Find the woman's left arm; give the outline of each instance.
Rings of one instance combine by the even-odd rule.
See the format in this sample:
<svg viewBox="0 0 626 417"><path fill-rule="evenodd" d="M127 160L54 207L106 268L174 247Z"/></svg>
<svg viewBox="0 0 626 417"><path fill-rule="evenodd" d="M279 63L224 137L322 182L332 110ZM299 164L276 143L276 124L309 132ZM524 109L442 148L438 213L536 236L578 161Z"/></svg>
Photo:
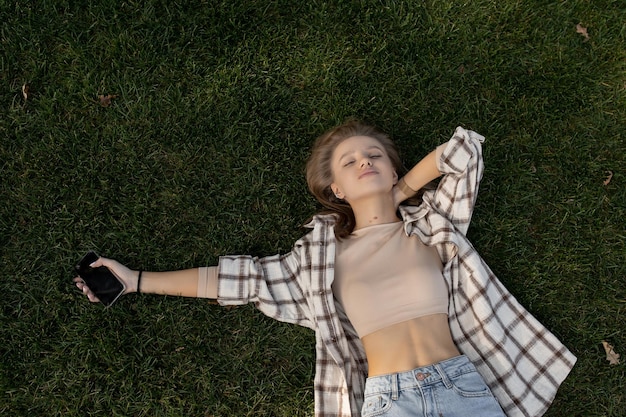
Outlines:
<svg viewBox="0 0 626 417"><path fill-rule="evenodd" d="M418 163L402 178L398 182L393 189L394 202L396 207L403 201L417 194L420 189L431 181L437 178L441 175L437 165L437 160L448 143L444 143L431 152Z"/></svg>

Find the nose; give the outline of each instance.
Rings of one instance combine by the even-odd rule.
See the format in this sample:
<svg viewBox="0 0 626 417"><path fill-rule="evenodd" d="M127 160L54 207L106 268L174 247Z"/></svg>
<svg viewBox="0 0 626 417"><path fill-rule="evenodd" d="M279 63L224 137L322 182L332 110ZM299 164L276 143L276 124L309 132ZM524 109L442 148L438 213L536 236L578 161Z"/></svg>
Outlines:
<svg viewBox="0 0 626 417"><path fill-rule="evenodd" d="M371 160L368 158L363 158L361 162L361 168L365 167L366 166L371 167L372 165Z"/></svg>

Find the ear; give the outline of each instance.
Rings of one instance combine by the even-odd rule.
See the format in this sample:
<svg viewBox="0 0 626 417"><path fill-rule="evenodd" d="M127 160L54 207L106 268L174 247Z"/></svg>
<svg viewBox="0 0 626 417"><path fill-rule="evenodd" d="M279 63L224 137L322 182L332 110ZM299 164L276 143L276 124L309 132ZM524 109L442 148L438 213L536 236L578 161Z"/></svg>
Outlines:
<svg viewBox="0 0 626 417"><path fill-rule="evenodd" d="M344 198L344 194L340 191L339 187L334 183L333 182L330 186L332 191L337 198L342 199Z"/></svg>
<svg viewBox="0 0 626 417"><path fill-rule="evenodd" d="M396 185L398 182L399 178L397 173L394 169L393 176L393 185Z"/></svg>

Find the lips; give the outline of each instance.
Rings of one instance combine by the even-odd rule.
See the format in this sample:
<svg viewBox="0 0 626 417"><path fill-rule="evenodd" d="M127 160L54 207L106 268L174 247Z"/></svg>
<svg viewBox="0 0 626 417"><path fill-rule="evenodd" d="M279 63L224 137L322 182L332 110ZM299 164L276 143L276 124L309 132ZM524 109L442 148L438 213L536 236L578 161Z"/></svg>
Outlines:
<svg viewBox="0 0 626 417"><path fill-rule="evenodd" d="M358 178L360 179L367 176L374 174L378 174L378 172L372 169L369 169L360 174Z"/></svg>

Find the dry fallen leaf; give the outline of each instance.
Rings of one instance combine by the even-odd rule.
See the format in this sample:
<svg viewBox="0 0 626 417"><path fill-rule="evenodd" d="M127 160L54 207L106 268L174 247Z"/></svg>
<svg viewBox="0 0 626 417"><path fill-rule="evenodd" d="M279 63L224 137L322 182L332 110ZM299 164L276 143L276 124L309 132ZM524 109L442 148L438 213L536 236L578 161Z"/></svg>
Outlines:
<svg viewBox="0 0 626 417"><path fill-rule="evenodd" d="M22 94L25 102L26 101L27 101L29 96L29 92L30 88L28 84L23 84L22 89Z"/></svg>
<svg viewBox="0 0 626 417"><path fill-rule="evenodd" d="M114 95L109 94L105 95L100 95L99 98L100 105L103 107L109 107L111 104L113 99L117 98L118 96L119 95Z"/></svg>
<svg viewBox="0 0 626 417"><path fill-rule="evenodd" d="M613 172L611 171L607 171L607 177L603 182L603 183L606 187L611 181L613 177Z"/></svg>
<svg viewBox="0 0 626 417"><path fill-rule="evenodd" d="M584 36L585 38L585 40L589 40L589 36L586 27L583 27L580 23L576 25L576 32Z"/></svg>
<svg viewBox="0 0 626 417"><path fill-rule="evenodd" d="M606 342L607 341L602 341L602 343L606 353L606 359L609 361L610 365L618 365L620 362L619 358L621 358L619 354L615 352L613 346Z"/></svg>

